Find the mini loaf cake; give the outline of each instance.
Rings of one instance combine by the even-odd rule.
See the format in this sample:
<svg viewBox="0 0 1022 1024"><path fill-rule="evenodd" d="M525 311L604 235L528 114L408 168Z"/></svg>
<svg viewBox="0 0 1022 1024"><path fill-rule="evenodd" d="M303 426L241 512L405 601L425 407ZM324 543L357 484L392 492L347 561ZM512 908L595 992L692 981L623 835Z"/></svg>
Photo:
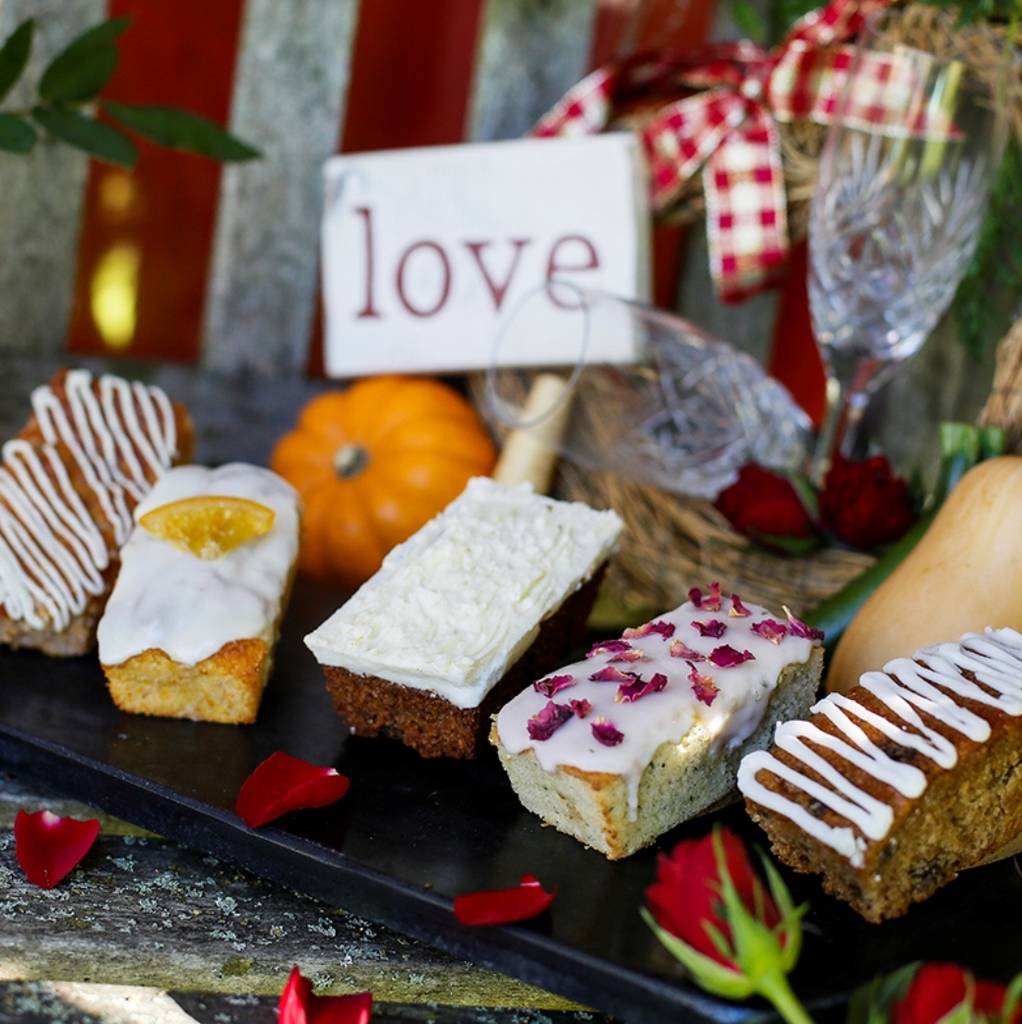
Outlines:
<svg viewBox="0 0 1022 1024"><path fill-rule="evenodd" d="M380 570L305 641L324 668L328 689L338 711L356 735L391 735L425 756L475 757L484 742L490 715L529 678L553 666L569 646L580 642L603 568L621 530L621 521L613 511L596 511L580 503L565 503L534 494L527 483L507 488L487 478L474 478L456 501L388 555Z"/></svg>
<svg viewBox="0 0 1022 1024"><path fill-rule="evenodd" d="M83 369L59 372L49 384L36 388L31 397L33 415L19 435L3 445L0 489L0 642L62 656L79 655L93 648L97 624L116 574L118 550L130 533L133 509L170 465L189 456L192 442L190 421L183 407L172 403L161 389L107 375L97 378Z"/></svg>
<svg viewBox="0 0 1022 1024"><path fill-rule="evenodd" d="M914 657L891 660L882 671L867 672L847 695L831 694L814 707L809 721L789 721L778 727L773 749L749 755L740 766L739 785L751 815L767 832L777 857L797 870L822 874L825 890L844 900L869 921L877 922L904 914L913 902L925 899L964 869L984 862L1022 833L1022 635L1011 629L987 630L985 635L967 633L960 641L923 648Z"/></svg>
<svg viewBox="0 0 1022 1024"><path fill-rule="evenodd" d="M299 542L299 501L293 488L270 470L235 462L212 470L198 466L182 466L167 473L135 511L137 520L178 503L178 509L197 499L243 499L262 511L262 532L214 557L202 557L137 525L122 552L122 567L98 630L100 658L114 703L125 712L226 723L250 723L255 721L294 572Z"/></svg>
<svg viewBox="0 0 1022 1024"><path fill-rule="evenodd" d="M686 604L639 628L626 630L622 638L596 644L582 661L567 666L529 686L499 712L491 736L513 788L525 807L552 825L612 859L622 858L653 842L661 834L721 801L732 790L742 754L769 744L775 722L805 711L815 698L822 665L821 637L796 619L780 622L759 606L743 604L738 596L724 597L715 583L706 594L694 588Z"/></svg>

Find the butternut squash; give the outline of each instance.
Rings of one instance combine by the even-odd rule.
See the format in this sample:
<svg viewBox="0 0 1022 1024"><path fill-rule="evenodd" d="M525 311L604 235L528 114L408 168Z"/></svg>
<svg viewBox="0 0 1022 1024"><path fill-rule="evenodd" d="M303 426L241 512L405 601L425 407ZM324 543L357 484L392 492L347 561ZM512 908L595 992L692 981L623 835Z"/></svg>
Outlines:
<svg viewBox="0 0 1022 1024"><path fill-rule="evenodd" d="M827 679L827 690L844 692L852 688L864 671L881 668L889 659L909 655L926 644L958 639L961 634L989 626L1022 628L1022 457L1002 456L982 462L965 475L950 494L922 539L866 602L841 639L835 651Z"/></svg>

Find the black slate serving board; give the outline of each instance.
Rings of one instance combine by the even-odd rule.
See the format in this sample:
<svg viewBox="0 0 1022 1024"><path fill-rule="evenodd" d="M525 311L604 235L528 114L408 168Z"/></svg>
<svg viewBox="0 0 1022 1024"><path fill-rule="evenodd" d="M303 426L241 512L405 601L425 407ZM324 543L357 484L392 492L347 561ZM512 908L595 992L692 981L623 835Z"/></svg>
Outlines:
<svg viewBox="0 0 1022 1024"><path fill-rule="evenodd" d="M644 889L654 877L656 852L709 828L706 818L674 831L656 847L615 865L542 824L519 806L492 754L475 764L425 761L391 741L351 738L330 707L317 666L300 639L332 611L342 595L302 581L286 618L275 670L256 726L241 728L124 716L111 705L95 657L60 661L30 652L0 651L0 761L59 786L70 795L339 907L374 919L463 957L581 1001L627 1021L693 1020L750 1021L767 1017L766 1009L714 1000L685 981L681 969L659 945L638 916ZM874 974L917 959L956 961L977 968L983 976L1006 979L1022 966L1022 872L1013 860L972 871L899 921L872 927L822 892L815 880L784 873L797 900L810 900L805 946L793 983L817 1020L841 1018L849 992ZM278 748L317 763L333 763L352 780L349 795L334 807L292 815L258 831L249 831L231 811L240 784L260 761ZM535 922L512 928L465 929L451 914L451 899L460 892L509 885L530 871L559 890L551 912ZM764 838L736 805L718 816L756 844Z"/></svg>

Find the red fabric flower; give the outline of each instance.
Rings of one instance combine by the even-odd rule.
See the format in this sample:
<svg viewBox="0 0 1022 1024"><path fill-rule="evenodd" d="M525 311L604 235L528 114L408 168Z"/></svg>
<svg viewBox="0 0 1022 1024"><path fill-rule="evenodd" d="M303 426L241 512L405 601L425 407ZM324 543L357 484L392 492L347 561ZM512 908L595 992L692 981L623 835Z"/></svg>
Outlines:
<svg viewBox="0 0 1022 1024"><path fill-rule="evenodd" d="M706 929L707 924L717 929L727 942L731 941L730 930L724 918L719 894L720 880L712 834L697 840L684 840L676 846L669 856L662 854L658 858L656 883L646 889L646 900L654 918L660 926L699 952L728 968L739 970L738 966L718 950ZM775 904L754 873L746 850L741 839L724 827L720 832L727 869L744 906L770 928L781 920Z"/></svg>
<svg viewBox="0 0 1022 1024"><path fill-rule="evenodd" d="M974 980L969 972L954 964L932 963L923 965L915 975L907 993L891 1007L891 1024L935 1024L965 1002L971 992L972 1020L981 1016L993 1019L998 1018L1002 1010L1007 990L1005 986L983 980ZM1022 1016L1022 1010L1017 1010L1012 1017L1013 1024L1017 1024Z"/></svg>
<svg viewBox="0 0 1022 1024"><path fill-rule="evenodd" d="M764 535L783 537L808 538L814 534L814 524L793 486L787 478L751 464L742 468L737 481L718 496L715 506L739 532L753 537Z"/></svg>
<svg viewBox="0 0 1022 1024"><path fill-rule="evenodd" d="M454 915L461 924L472 926L509 924L529 919L542 913L552 904L556 894L545 890L534 875L526 875L521 878L519 885L500 890L486 890L460 895L454 900Z"/></svg>
<svg viewBox="0 0 1022 1024"><path fill-rule="evenodd" d="M371 1018L372 1004L372 994L368 992L337 996L317 996L313 994L311 981L300 974L299 966L294 966L280 997L278 1005L278 1024L368 1024Z"/></svg>
<svg viewBox="0 0 1022 1024"><path fill-rule="evenodd" d="M30 813L20 809L16 816L14 829L16 858L29 882L46 889L53 888L75 868L89 851L100 832L100 822L94 819L83 821L68 817L60 817L47 810Z"/></svg>
<svg viewBox="0 0 1022 1024"><path fill-rule="evenodd" d="M876 456L863 461L835 460L827 474L819 500L821 519L826 528L842 541L854 547L868 549L897 540L912 524L915 517L907 484L895 476L886 457Z"/></svg>
<svg viewBox="0 0 1022 1024"><path fill-rule="evenodd" d="M235 810L250 828L257 828L293 810L324 807L341 799L349 789L349 780L331 767L314 765L283 752L276 752L259 764L244 782L238 794Z"/></svg>

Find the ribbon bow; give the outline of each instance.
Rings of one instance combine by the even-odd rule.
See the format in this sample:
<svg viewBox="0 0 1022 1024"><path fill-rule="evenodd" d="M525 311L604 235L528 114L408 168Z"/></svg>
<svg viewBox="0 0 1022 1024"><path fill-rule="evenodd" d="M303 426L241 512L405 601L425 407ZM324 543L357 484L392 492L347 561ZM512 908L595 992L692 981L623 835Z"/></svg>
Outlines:
<svg viewBox="0 0 1022 1024"><path fill-rule="evenodd" d="M803 17L771 53L748 41L712 44L687 54L652 54L596 70L576 85L533 129L534 136L545 137L598 133L628 106L702 89L659 107L639 131L649 164L652 207L660 212L678 197L688 179L702 167L711 271L722 300L737 301L774 284L785 265L789 249L784 181L777 121L808 119L829 124L855 52L841 43L855 35L871 12L885 6L888 0L835 0ZM854 99L861 119L874 126L901 110L903 90L892 91L892 62L878 59L870 79L877 87Z"/></svg>

